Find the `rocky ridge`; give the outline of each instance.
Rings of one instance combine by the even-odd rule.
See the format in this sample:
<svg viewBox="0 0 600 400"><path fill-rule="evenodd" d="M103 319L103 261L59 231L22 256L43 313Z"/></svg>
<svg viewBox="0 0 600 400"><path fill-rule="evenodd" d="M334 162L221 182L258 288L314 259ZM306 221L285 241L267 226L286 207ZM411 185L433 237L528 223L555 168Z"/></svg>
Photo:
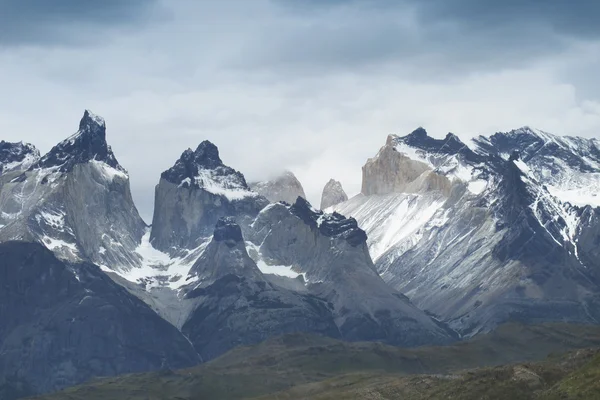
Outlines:
<svg viewBox="0 0 600 400"><path fill-rule="evenodd" d="M596 218L597 211L590 205L578 208L565 199L554 196L547 185L553 182L550 166L571 166L562 173L568 176L587 174L587 179L595 179L591 168L597 161L595 142L582 139L563 139L527 129L473 139L471 147L450 133L442 141L429 137L424 130L419 129L405 137L389 136L385 147L363 167L363 194L333 208L357 219L369 236L371 252L376 259L377 269L386 282L405 294L419 307L432 313L466 336L489 330L506 320L543 321L567 320L588 323L600 320L594 311L598 300L598 264L590 257L597 252L589 243L598 233L587 221ZM573 143L585 143L577 149L587 149L582 155L572 151ZM560 150L544 151L546 147L554 148L561 142ZM580 238L585 233L587 246ZM575 180L574 190L581 188Z"/></svg>

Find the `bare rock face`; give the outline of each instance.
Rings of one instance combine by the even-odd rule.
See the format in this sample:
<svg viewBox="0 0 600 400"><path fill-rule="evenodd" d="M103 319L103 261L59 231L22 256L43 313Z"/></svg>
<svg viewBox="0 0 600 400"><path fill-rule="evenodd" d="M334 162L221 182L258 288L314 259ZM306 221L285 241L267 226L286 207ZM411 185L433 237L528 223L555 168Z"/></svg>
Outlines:
<svg viewBox="0 0 600 400"><path fill-rule="evenodd" d="M241 225L248 225L263 207L268 204L268 200L256 193L250 190L242 174L226 165L221 161L217 147L209 141L203 141L194 152L190 149L185 151L173 167L163 173L155 193L155 207L150 241L154 247L165 252L176 253L182 249L194 249L212 234L215 225L221 217L235 216Z"/></svg>
<svg viewBox="0 0 600 400"><path fill-rule="evenodd" d="M232 217L220 219L216 225L212 239L205 251L191 269L190 274L197 279L186 295L186 301L192 302L196 305L181 330L188 337L205 360L214 358L236 346L258 343L270 337L293 332L309 332L339 338L339 332L334 322L329 304L324 300L311 295L294 292L273 284L266 279L246 250L241 228Z"/></svg>
<svg viewBox="0 0 600 400"><path fill-rule="evenodd" d="M445 177L433 171L430 165L419 160L412 159L407 155L398 151L390 135L386 144L374 158L368 160L362 170L363 175L361 192L365 195L383 195L393 193L417 193L423 191L439 190L448 193L451 187L451 182Z"/></svg>
<svg viewBox="0 0 600 400"><path fill-rule="evenodd" d="M354 219L336 213L328 214L316 210L300 196L292 206L279 203L270 205L261 212L253 225L257 235L251 239L259 248L259 254L267 264L290 266L293 270L303 274L308 292L330 302L333 306L333 315L343 338L356 341L373 340L407 346L414 346L426 343L444 343L452 340L452 335L423 312L415 307L402 295L387 285L377 274L366 245L367 236Z"/></svg>
<svg viewBox="0 0 600 400"><path fill-rule="evenodd" d="M304 190L300 182L293 173L289 171L285 171L284 173L271 180L267 181L251 183L250 188L265 197L271 202L276 202L283 201L289 204L293 204L298 197L306 198Z"/></svg>
<svg viewBox="0 0 600 400"><path fill-rule="evenodd" d="M248 278L254 281L264 281L262 274L252 259L248 256L240 227L232 216L219 219L213 232L213 239L208 245L206 249L192 267L189 274L200 278L201 285L205 286L227 275L233 275Z"/></svg>
<svg viewBox="0 0 600 400"><path fill-rule="evenodd" d="M321 210L325 210L325 209L343 202L347 201L348 197L343 188L340 182L333 179L329 179L331 180L325 185L322 195L321 200Z"/></svg>
<svg viewBox="0 0 600 400"><path fill-rule="evenodd" d="M117 161L106 141L106 125L103 119L86 110L76 133L58 144L41 158L36 156L36 151L30 149L14 159L22 165L32 164L26 169L11 169L0 176L0 206L3 212L0 216L0 241L16 240L37 241L67 260L88 260L100 265L109 265L114 268L130 268L139 264L139 259L133 252L140 242L146 226L140 217L132 199L127 172ZM38 161L24 163L28 157Z"/></svg>

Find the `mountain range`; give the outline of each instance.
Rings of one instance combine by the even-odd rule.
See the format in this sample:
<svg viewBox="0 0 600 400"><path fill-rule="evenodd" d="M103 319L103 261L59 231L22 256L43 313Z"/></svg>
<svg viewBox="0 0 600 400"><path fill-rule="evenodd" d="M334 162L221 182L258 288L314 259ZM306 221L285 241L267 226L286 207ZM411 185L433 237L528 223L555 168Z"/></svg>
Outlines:
<svg viewBox="0 0 600 400"><path fill-rule="evenodd" d="M361 193L349 199L338 181L330 180L324 190L319 211L306 200L301 183L288 171L270 181L247 183L243 174L221 161L218 148L208 140L185 152L158 179L152 223L149 227L141 218L131 196L129 177L108 144L105 119L85 110L77 131L43 155L31 144L0 142L0 269L3 278L0 293L0 386L18 383L33 393L44 393L77 384L93 377L191 366L213 359L238 346L255 344L275 336L293 333L315 334L346 341L375 341L398 346L443 345L491 331L509 320L530 323L563 322L593 324L600 322L600 197L600 141L558 136L528 128L473 139L466 143L451 133L441 140L430 137L422 127L404 137L390 135L381 150L364 164Z"/></svg>

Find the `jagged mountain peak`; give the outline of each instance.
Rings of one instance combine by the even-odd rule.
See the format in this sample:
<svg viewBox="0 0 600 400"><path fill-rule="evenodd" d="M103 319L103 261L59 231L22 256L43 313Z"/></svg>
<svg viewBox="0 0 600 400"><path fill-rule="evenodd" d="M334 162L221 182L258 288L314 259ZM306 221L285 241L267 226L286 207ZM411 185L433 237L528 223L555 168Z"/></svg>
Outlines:
<svg viewBox="0 0 600 400"><path fill-rule="evenodd" d="M223 165L222 160L220 159L218 147L211 142L206 140L199 144L194 153L194 159L198 164L207 168L215 168L219 166Z"/></svg>
<svg viewBox="0 0 600 400"><path fill-rule="evenodd" d="M428 137L428 133L424 127L420 126L409 134L408 136L410 137L417 138L423 138Z"/></svg>
<svg viewBox="0 0 600 400"><path fill-rule="evenodd" d="M307 200L302 197L298 197L295 203L290 206L290 211L311 227L319 230L319 232L325 236L342 238L348 242L351 246L355 247L366 242L367 236L365 232L359 228L357 221L353 218L348 218L336 212L329 214L314 208Z"/></svg>
<svg viewBox="0 0 600 400"><path fill-rule="evenodd" d="M40 156L39 150L32 144L20 142L13 142L0 141L0 174L14 170L25 170L39 160Z"/></svg>
<svg viewBox="0 0 600 400"><path fill-rule="evenodd" d="M59 167L61 172L68 172L72 170L75 165L86 163L90 161L99 161L121 172L126 173L125 169L119 164L106 140L106 125L104 119L94 114L86 109L80 122L78 131L55 146L34 165L33 168L48 168Z"/></svg>
<svg viewBox="0 0 600 400"><path fill-rule="evenodd" d="M106 124L104 118L95 114L88 109L86 109L82 118L80 122L79 130L81 131L88 130L92 130L100 132L100 130L106 128Z"/></svg>
<svg viewBox="0 0 600 400"><path fill-rule="evenodd" d="M479 161L477 156L473 152L458 136L452 133L448 133L443 139L437 139L429 136L424 128L420 127L408 135L403 137L396 137L392 144L397 147L408 146L426 153L433 153L437 155L452 155L459 154L470 160L477 162Z"/></svg>
<svg viewBox="0 0 600 400"><path fill-rule="evenodd" d="M157 249L174 254L181 249L194 249L213 233L215 225L221 217L235 216L238 223L244 227L248 225L261 209L270 202L250 189L242 173L224 164L220 158L217 146L208 141L202 141L194 152L190 149L186 150L171 168L163 172L155 193L156 199L150 241Z"/></svg>
<svg viewBox="0 0 600 400"><path fill-rule="evenodd" d="M219 155L218 147L207 139L199 144L195 151L188 149L182 153L181 157L176 162L174 166L162 173L161 177L169 182L186 187L191 187L202 188L210 192L227 195L237 191L243 194L241 198L252 194L242 173L228 166L224 165Z"/></svg>

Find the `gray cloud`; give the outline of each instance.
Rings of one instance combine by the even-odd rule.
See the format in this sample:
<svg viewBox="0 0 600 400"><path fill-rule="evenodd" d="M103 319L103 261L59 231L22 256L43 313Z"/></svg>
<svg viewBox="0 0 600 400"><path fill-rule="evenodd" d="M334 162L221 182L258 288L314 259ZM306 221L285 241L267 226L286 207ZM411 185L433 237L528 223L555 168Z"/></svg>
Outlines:
<svg viewBox="0 0 600 400"><path fill-rule="evenodd" d="M600 26L597 22L597 17L600 13L600 2L593 0L505 0L501 1L489 0L425 0L419 2L422 21L432 18L442 20L455 21L463 26L468 27L470 31L479 31L494 30L500 25L504 30L515 29L513 34L518 36L531 25L538 26L547 26L557 33L576 37L595 38L600 37Z"/></svg>
<svg viewBox="0 0 600 400"><path fill-rule="evenodd" d="M125 26L142 21L146 18L152 7L156 5L156 0L111 0L93 1L71 0L0 0L0 45L11 46L26 44L79 44L94 40L102 40L94 36L102 32L102 28Z"/></svg>
<svg viewBox="0 0 600 400"><path fill-rule="evenodd" d="M88 107L107 119L108 138L120 162L129 169L134 197L146 219L152 218L153 190L161 171L171 166L183 150L207 139L218 145L225 162L242 171L249 180L261 179L284 167L294 170L302 181L311 201L318 202L321 188L330 177L341 180L350 194L360 190L360 166L379 149L388 133L406 134L421 124L438 137L451 130L464 138L529 125L555 133L594 136L600 132L600 103L596 100L600 79L595 72L600 64L600 41L581 18L574 16L561 21L557 14L570 15L578 10L536 11L528 1L520 11L494 3L489 11L465 0L348 1L228 0L219 1L175 0L100 2L109 9L79 9L43 11L45 5L63 1L39 1L42 7L30 12L23 8L0 21L0 31L7 19L20 20L0 42L0 87L11 96L0 96L0 136L5 140L27 140L46 150L75 130L83 109ZM596 8L583 9L592 15ZM32 21L43 21L38 28Z"/></svg>
<svg viewBox="0 0 600 400"><path fill-rule="evenodd" d="M269 71L284 70L288 73L318 73L361 70L388 64L401 64L401 68L391 65L398 73L416 79L449 78L483 70L500 70L504 68L520 68L534 61L566 51L574 41L594 40L600 38L600 25L595 21L600 12L600 2L593 0L504 0L387 0L373 1L361 0L297 1L276 0L272 3L280 10L279 18L248 45L236 62L237 67L252 65Z"/></svg>

